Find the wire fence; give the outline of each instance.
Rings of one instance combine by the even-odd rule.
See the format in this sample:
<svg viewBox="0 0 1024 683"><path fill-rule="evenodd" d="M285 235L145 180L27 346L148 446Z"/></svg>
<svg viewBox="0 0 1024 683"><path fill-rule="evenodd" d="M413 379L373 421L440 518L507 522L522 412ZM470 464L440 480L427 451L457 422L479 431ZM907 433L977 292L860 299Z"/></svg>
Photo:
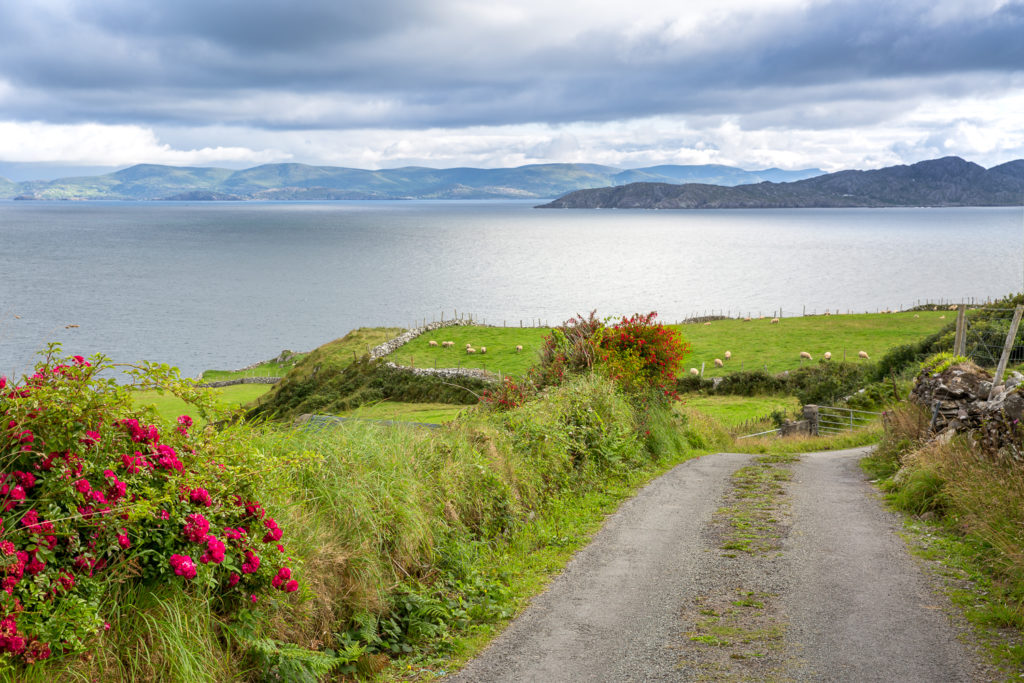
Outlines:
<svg viewBox="0 0 1024 683"><path fill-rule="evenodd" d="M1015 308L993 308L988 307L966 312L964 318L964 336L963 355L969 358L982 367L992 368L997 366L1003 353L1015 312ZM1007 365L1012 366L1024 363L1024 327L1018 329L1016 334L1010 343Z"/></svg>

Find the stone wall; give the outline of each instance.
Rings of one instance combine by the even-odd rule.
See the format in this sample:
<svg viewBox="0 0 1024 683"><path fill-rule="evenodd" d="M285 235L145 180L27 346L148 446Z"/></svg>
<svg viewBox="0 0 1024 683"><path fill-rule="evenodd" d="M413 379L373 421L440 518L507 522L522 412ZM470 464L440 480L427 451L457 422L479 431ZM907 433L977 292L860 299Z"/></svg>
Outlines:
<svg viewBox="0 0 1024 683"><path fill-rule="evenodd" d="M386 356L408 343L422 334L439 329L456 326L467 326L475 324L473 320L469 319L456 319L444 321L433 322L421 327L411 329L392 339L371 349L369 355L372 361Z"/></svg>
<svg viewBox="0 0 1024 683"><path fill-rule="evenodd" d="M1024 377L1015 372L1002 384L993 390L993 377L986 371L970 363L960 363L937 373L923 372L918 378L909 398L931 412L930 431L941 439L949 439L958 432L968 434L978 448L986 453L1024 463L1024 450L1021 437L1024 432L1024 398L1020 390Z"/></svg>
<svg viewBox="0 0 1024 683"><path fill-rule="evenodd" d="M280 381L283 377L249 377L228 380L216 381L198 384L197 387L208 388L219 388L242 384L275 384Z"/></svg>

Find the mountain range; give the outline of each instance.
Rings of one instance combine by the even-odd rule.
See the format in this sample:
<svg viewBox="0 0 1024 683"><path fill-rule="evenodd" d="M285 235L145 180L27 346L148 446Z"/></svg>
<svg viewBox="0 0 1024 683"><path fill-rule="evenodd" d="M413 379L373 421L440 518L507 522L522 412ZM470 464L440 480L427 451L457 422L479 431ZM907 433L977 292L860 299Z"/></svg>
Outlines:
<svg viewBox="0 0 1024 683"><path fill-rule="evenodd" d="M143 164L106 174L21 182L0 178L0 199L75 200L330 200L359 199L540 199L554 197L579 189L640 182L673 184L692 183L729 186L746 183L791 181L822 175L819 169L788 171L772 168L754 172L723 165L663 165L631 170L593 164L545 164L493 169L467 168L436 169L423 167L372 170L284 163L263 165L241 170L207 167L183 167Z"/></svg>
<svg viewBox="0 0 1024 683"><path fill-rule="evenodd" d="M789 182L763 182L726 187L703 183L676 184L640 182L618 186L574 191L538 208L702 209L725 208L891 207L910 206L1024 206L1024 158L1012 161L987 169L957 157L944 158L866 171L847 170Z"/></svg>

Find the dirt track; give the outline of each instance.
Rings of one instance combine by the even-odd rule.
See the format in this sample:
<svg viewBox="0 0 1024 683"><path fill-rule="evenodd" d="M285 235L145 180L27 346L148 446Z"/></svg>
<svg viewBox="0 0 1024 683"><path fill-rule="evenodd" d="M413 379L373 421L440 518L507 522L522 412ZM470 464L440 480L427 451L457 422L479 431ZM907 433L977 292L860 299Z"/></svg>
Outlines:
<svg viewBox="0 0 1024 683"><path fill-rule="evenodd" d="M863 449L802 455L798 462L767 462L743 454L717 454L684 463L649 485L608 520L604 528L555 581L483 654L448 681L673 681L706 680L951 681L987 680L985 670L961 642L946 613L947 605L896 534L898 520L883 508L856 464Z"/></svg>

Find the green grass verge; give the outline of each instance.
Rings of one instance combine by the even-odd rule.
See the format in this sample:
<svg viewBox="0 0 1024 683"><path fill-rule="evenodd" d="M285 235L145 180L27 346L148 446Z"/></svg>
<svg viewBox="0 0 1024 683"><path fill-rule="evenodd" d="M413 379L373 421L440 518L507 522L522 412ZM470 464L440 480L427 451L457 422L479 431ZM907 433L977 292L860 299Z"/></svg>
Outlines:
<svg viewBox="0 0 1024 683"><path fill-rule="evenodd" d="M537 361L537 353L545 336L551 333L549 328L488 327L480 326L459 326L446 328L420 336L388 356L387 360L402 366L478 368L520 377ZM454 347L446 349L429 345L430 340L455 342ZM478 353L468 355L464 349L467 343L472 345ZM520 353L514 349L517 345L524 347ZM486 355L479 352L483 348L487 349Z"/></svg>
<svg viewBox="0 0 1024 683"><path fill-rule="evenodd" d="M153 390L133 391L133 401L136 406L142 406L149 405L153 406L160 417L171 422L181 415L195 415L195 408L179 398L168 393L163 393ZM207 390L217 397L217 404L221 409L230 410L254 401L269 391L273 385L259 384L242 384Z"/></svg>
<svg viewBox="0 0 1024 683"><path fill-rule="evenodd" d="M207 370L202 373L201 380L205 382L221 381L251 377L283 377L307 354L297 354L287 361L281 362L274 360L265 361L251 368L243 370Z"/></svg>
<svg viewBox="0 0 1024 683"><path fill-rule="evenodd" d="M412 422L442 424L451 421L467 410L472 410L472 407L460 406L438 403L406 403L385 401L380 403L363 405L356 409L342 412L339 416L377 420L408 421Z"/></svg>
<svg viewBox="0 0 1024 683"><path fill-rule="evenodd" d="M846 360L857 361L859 351L864 350L873 359L878 359L890 348L915 341L935 332L954 319L949 312L929 312L882 314L864 314L784 318L777 324L771 324L769 319L713 321L710 325L690 324L678 326L682 335L691 345L692 354L685 361L688 368L705 366L705 376L720 376L734 371L767 369L771 374L793 369L820 360L826 351L831 352L833 360L842 361L845 350ZM733 355L723 368L715 368L714 358L723 359L727 350ZM801 351L810 353L813 360L800 362Z"/></svg>

